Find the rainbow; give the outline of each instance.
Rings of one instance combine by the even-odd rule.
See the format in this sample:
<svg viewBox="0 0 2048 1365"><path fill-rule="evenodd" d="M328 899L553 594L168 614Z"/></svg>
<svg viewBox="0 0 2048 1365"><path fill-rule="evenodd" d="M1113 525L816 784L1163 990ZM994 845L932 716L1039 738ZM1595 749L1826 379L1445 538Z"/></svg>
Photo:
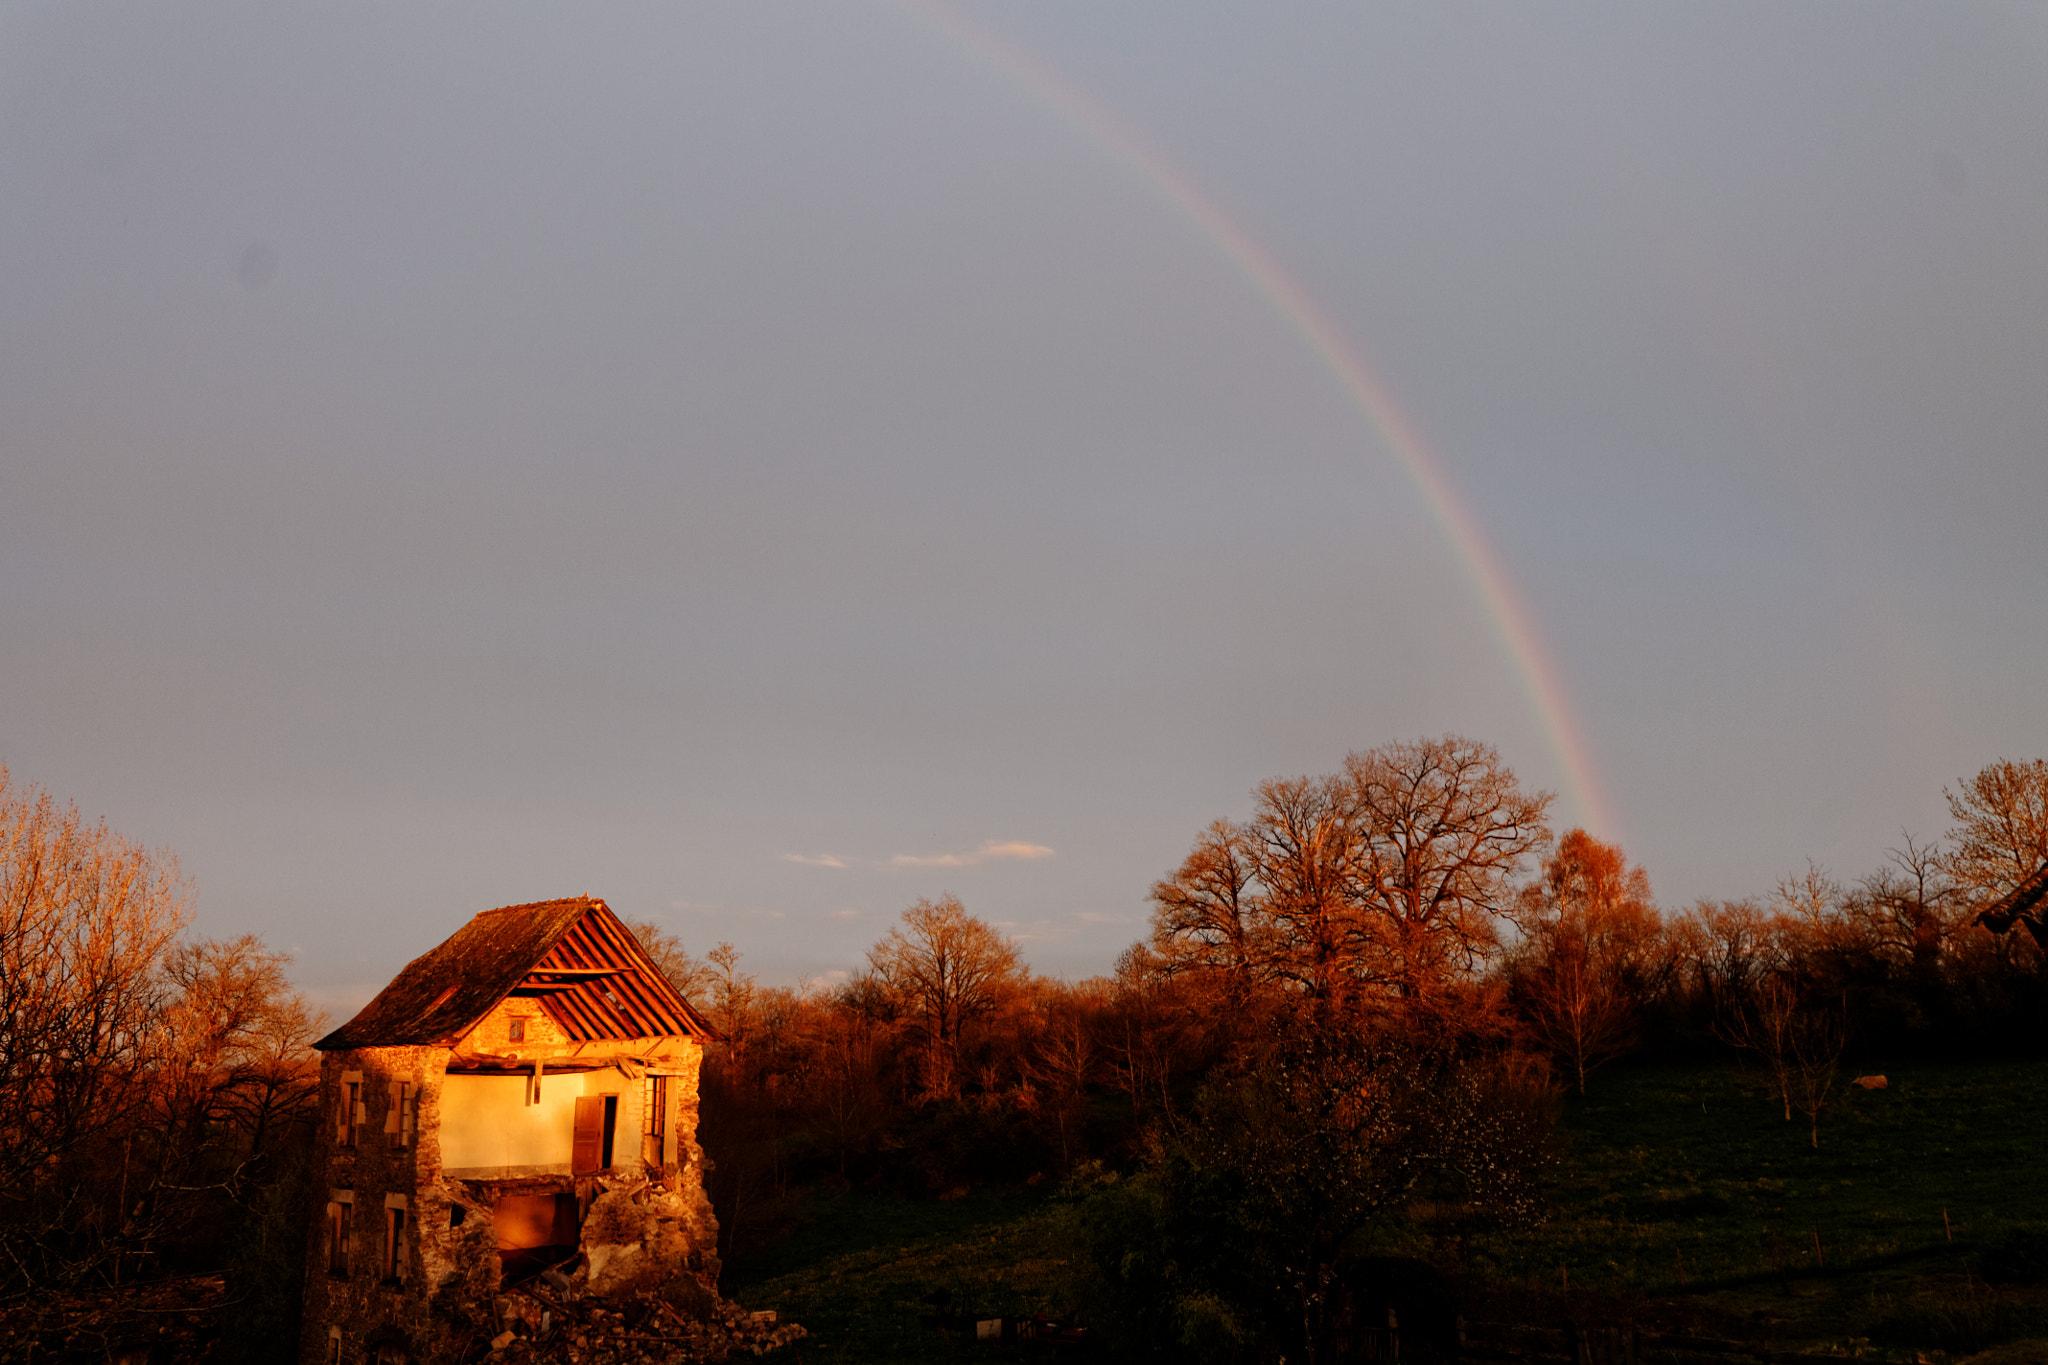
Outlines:
<svg viewBox="0 0 2048 1365"><path fill-rule="evenodd" d="M1275 258L1206 191L1139 132L1027 50L938 0L896 0L897 7L948 37L1015 82L1131 169L1241 273L1323 366L1375 430L1413 484L1470 579L1563 774L1566 799L1578 823L1603 838L1619 839L1618 827L1602 795L1591 754L1533 621L1501 562L1412 419L1406 415L1342 330Z"/></svg>

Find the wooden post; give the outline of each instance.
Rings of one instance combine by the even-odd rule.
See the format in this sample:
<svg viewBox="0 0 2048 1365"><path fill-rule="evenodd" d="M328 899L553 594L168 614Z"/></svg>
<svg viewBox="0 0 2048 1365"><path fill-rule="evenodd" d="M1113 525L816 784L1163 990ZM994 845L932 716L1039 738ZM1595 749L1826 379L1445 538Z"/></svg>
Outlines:
<svg viewBox="0 0 2048 1365"><path fill-rule="evenodd" d="M1944 1228L1946 1239L1949 1243L1953 1243L1953 1234L1948 1211L1944 1206L1943 1213Z"/></svg>
<svg viewBox="0 0 2048 1365"><path fill-rule="evenodd" d="M1817 1227L1812 1232L1816 1255L1817 1267L1824 1268L1825 1264L1821 1241L1818 1234Z"/></svg>
<svg viewBox="0 0 2048 1365"><path fill-rule="evenodd" d="M1675 1248L1677 1267L1677 1272L1681 1285L1685 1285L1688 1281L1683 1263L1682 1248Z"/></svg>

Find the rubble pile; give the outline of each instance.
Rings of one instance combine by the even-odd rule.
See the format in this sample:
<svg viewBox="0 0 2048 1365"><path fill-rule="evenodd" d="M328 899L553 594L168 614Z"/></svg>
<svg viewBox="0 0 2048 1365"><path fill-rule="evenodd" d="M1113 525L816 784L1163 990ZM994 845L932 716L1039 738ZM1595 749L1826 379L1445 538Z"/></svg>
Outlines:
<svg viewBox="0 0 2048 1365"><path fill-rule="evenodd" d="M723 1362L735 1356L760 1355L803 1338L806 1330L797 1324L777 1324L774 1312L751 1313L705 1289L700 1301L679 1305L674 1285L622 1294L591 1293L586 1269L570 1276L551 1270L541 1278L507 1291L498 1301L499 1320L505 1327L489 1344L492 1365L547 1361L551 1365L624 1365L645 1362L679 1365L683 1362Z"/></svg>
<svg viewBox="0 0 2048 1365"><path fill-rule="evenodd" d="M566 1263L498 1293L491 1305L496 1333L488 1345L491 1365L521 1365L528 1361L565 1365L611 1365L615 1363L724 1361L734 1356L759 1355L805 1337L802 1326L777 1323L774 1312L750 1313L716 1294L717 1259L705 1249L715 1244L715 1225L708 1225L708 1205L684 1197L662 1182L633 1177L599 1181L582 1222L579 1253Z"/></svg>
<svg viewBox="0 0 2048 1365"><path fill-rule="evenodd" d="M140 1365L146 1361L202 1359L219 1333L219 1318L225 1295L225 1283L219 1275L195 1275L80 1291L47 1291L24 1296L0 1307L0 1362L114 1362L118 1365Z"/></svg>

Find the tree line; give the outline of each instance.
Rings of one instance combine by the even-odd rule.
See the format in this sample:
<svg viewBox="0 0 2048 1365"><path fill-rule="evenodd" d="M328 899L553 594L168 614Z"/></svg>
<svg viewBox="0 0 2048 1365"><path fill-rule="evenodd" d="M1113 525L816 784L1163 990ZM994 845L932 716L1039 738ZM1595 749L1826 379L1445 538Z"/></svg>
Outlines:
<svg viewBox="0 0 2048 1365"><path fill-rule="evenodd" d="M942 1198L982 1182L1056 1181L1095 1162L1130 1171L1230 1134L1245 1093L1274 1093L1277 1073L1357 1072L1343 1057L1376 1056L1382 1069L1433 1076L1434 1094L1488 1093L1497 1113L1522 1115L1532 1128L1478 1145L1536 1160L1547 1095L1596 1085L1599 1067L1629 1055L1748 1058L1761 1069L1786 1122L1803 1122L1815 1143L1850 1063L2037 1049L2048 986L2038 942L1973 924L1977 912L2048 860L2048 763L1996 763L1946 792L1953 825L1938 842L1905 834L1880 866L1846 882L1813 865L1755 897L1660 908L1643 869L1586 830L1549 828L1550 796L1523 786L1490 745L1453 736L1354 752L1334 773L1261 782L1244 816L1212 822L1150 891L1150 930L1103 975L1071 982L1032 974L1007 938L950 896L913 905L869 953L864 970L838 986L762 987L725 943L700 961L652 924L641 932L728 1038L706 1068L705 1137L729 1257L755 1251L797 1216L793 1195L819 1180L875 1183ZM1501 1208L1517 1202L1526 1169L1488 1196ZM1480 1149L1464 1139L1435 1149L1444 1160Z"/></svg>
<svg viewBox="0 0 2048 1365"><path fill-rule="evenodd" d="M1846 1060L2037 1049L2048 983L2039 941L1977 925L1978 911L2048 861L2048 762L1996 762L1945 793L1953 823L1937 842L1905 834L1880 866L1845 881L1814 865L1756 897L1660 908L1643 869L1588 831L1551 829L1551 796L1524 786L1490 745L1452 736L1360 750L1330 773L1261 782L1243 815L1211 822L1151 888L1149 929L1104 974L1073 982L1032 973L1013 942L951 895L912 904L844 983L764 986L727 942L698 957L656 923L634 925L655 958L724 1035L705 1064L701 1131L727 1260L757 1253L799 1218L801 1194L822 1184L865 1184L943 1200L985 1183L1090 1188L1093 1288L1127 1318L1172 1314L1160 1340L1289 1341L1306 1359L1343 1301L1343 1266L1372 1231L1427 1207L1434 1238L1527 1209L1557 1095L1597 1084L1598 1068L1625 1056L1742 1056L1757 1063L1786 1122L1803 1119L1816 1143ZM256 940L190 937L190 893L169 853L141 848L0 772L0 1308L66 1289L229 1268L249 1341L293 1335L317 1021L287 979L285 958Z"/></svg>

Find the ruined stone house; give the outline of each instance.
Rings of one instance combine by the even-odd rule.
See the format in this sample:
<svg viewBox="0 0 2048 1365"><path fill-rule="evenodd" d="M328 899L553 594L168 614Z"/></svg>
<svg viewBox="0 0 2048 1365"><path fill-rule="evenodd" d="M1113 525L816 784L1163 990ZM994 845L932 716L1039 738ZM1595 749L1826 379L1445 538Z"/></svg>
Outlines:
<svg viewBox="0 0 2048 1365"><path fill-rule="evenodd" d="M435 1360L465 1353L500 1330L503 1284L567 1261L591 1285L684 1286L700 1296L716 1285L716 1226L702 1187L703 1156L696 1142L697 1086L704 1042L717 1036L603 901L585 897L506 907L482 913L407 967L353 1019L320 1041L322 1121L317 1148L302 1352L304 1365Z"/></svg>

